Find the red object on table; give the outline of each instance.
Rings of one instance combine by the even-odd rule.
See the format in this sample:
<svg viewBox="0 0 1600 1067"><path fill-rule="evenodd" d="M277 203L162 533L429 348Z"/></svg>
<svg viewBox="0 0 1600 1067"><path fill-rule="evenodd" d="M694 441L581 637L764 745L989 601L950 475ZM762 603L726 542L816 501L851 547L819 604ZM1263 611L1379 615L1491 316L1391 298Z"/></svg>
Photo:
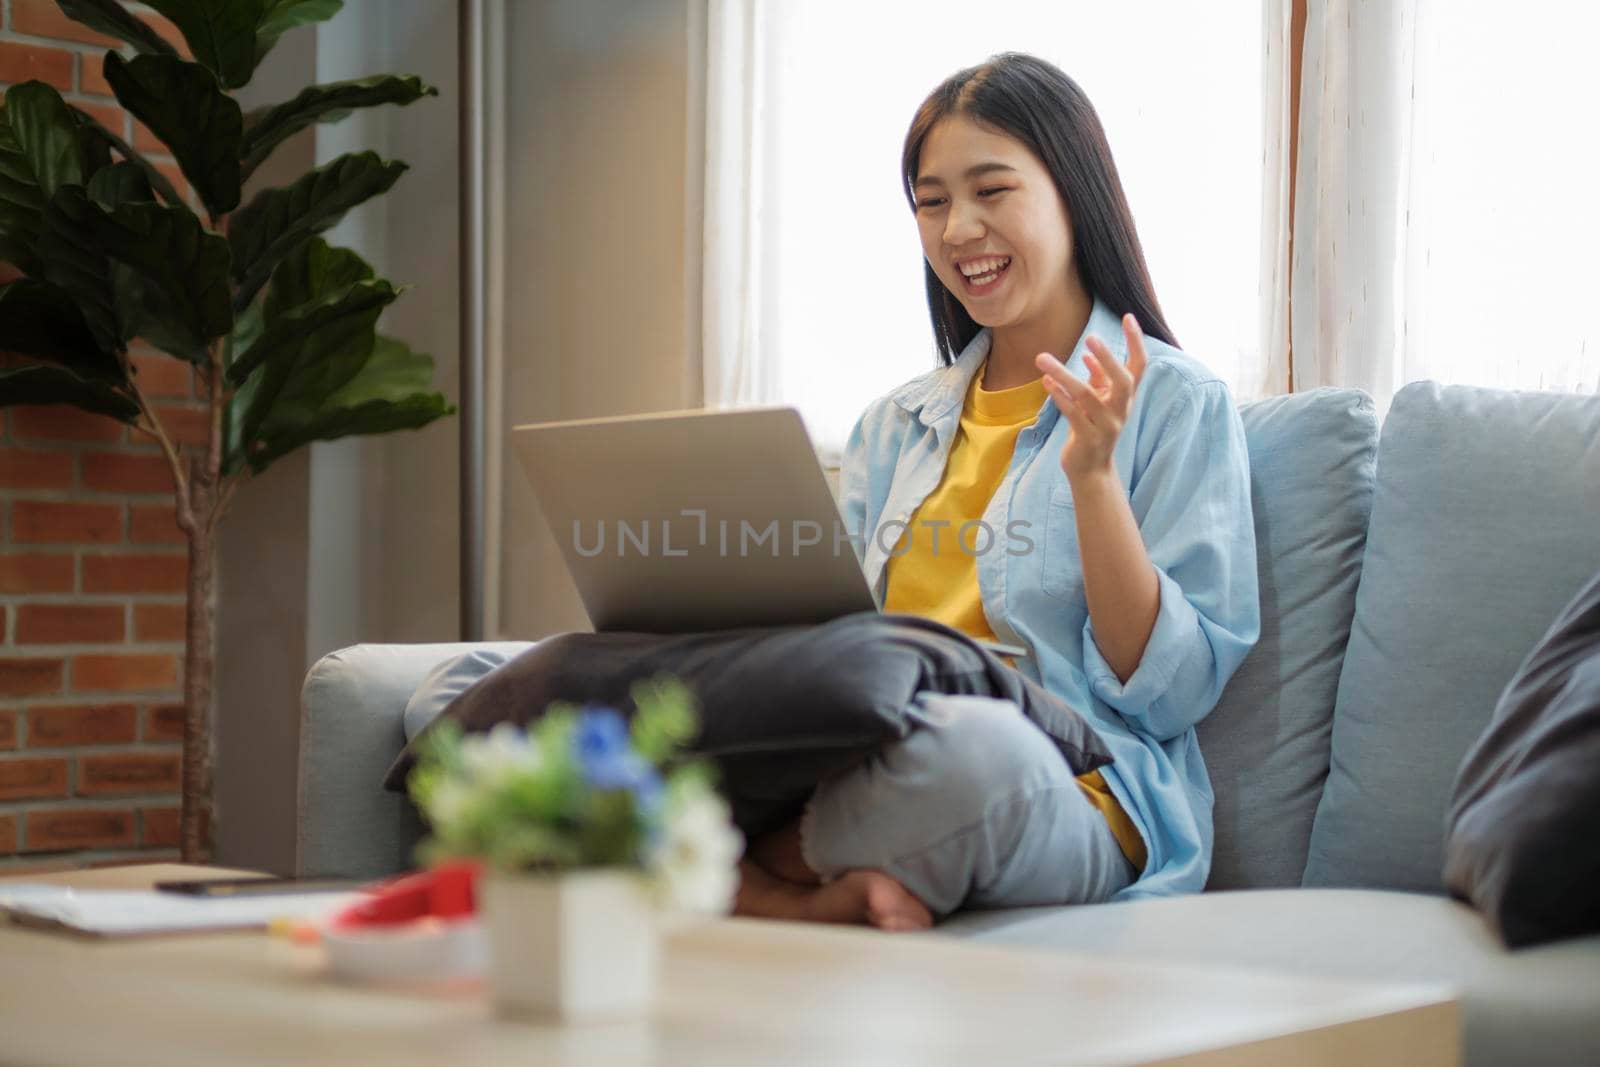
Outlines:
<svg viewBox="0 0 1600 1067"><path fill-rule="evenodd" d="M472 861L458 861L420 872L401 876L381 884L372 892L335 915L330 925L341 928L405 923L427 917L449 919L475 914L475 889L482 865Z"/></svg>

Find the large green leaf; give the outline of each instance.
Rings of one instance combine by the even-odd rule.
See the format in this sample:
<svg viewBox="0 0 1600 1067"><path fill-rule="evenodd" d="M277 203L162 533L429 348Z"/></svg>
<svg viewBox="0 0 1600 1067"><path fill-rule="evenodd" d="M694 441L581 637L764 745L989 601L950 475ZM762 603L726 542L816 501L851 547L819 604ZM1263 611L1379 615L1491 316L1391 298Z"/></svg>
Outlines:
<svg viewBox="0 0 1600 1067"><path fill-rule="evenodd" d="M5 112L12 136L44 198L48 200L61 185L84 183L83 157L74 113L54 88L40 81L28 81L11 87L5 91Z"/></svg>
<svg viewBox="0 0 1600 1067"><path fill-rule="evenodd" d="M195 59L214 74L223 85L229 88L237 88L249 82L256 63L256 35L271 0L144 0L148 5L172 21L183 34Z"/></svg>
<svg viewBox="0 0 1600 1067"><path fill-rule="evenodd" d="M140 53L176 55L175 49L147 24L127 11L120 0L57 0L57 5L66 16L97 31L117 38L133 45Z"/></svg>
<svg viewBox="0 0 1600 1067"><path fill-rule="evenodd" d="M139 152L119 136L102 125L93 115L75 108L80 130L90 138L116 150L123 159L139 167L153 190L168 204L181 205L186 203L164 174L152 164Z"/></svg>
<svg viewBox="0 0 1600 1067"><path fill-rule="evenodd" d="M98 346L105 351L121 352L135 332L142 292L133 273L110 258L92 230L78 223L75 202L64 208L53 198L44 211L37 247L42 276L68 293L79 309ZM85 191L69 186L60 196L67 201L74 192L81 201Z"/></svg>
<svg viewBox="0 0 1600 1067"><path fill-rule="evenodd" d="M310 86L288 101L251 115L241 149L243 175L247 178L280 142L315 123L336 121L354 109L389 104L406 105L426 96L436 96L439 91L413 75L380 75L356 80Z"/></svg>
<svg viewBox="0 0 1600 1067"><path fill-rule="evenodd" d="M122 161L103 168L96 172L86 185L86 191L90 199L105 208L112 208L121 203L154 202L155 198L146 173L134 163Z"/></svg>
<svg viewBox="0 0 1600 1067"><path fill-rule="evenodd" d="M282 34L295 27L328 20L338 14L343 5L343 0L267 0L265 12L257 30L255 60L257 64L271 51Z"/></svg>
<svg viewBox="0 0 1600 1067"><path fill-rule="evenodd" d="M309 237L335 224L349 209L390 188L408 166L401 162L383 160L371 151L344 155L310 172L287 187L264 190L230 219L228 238L233 252L233 271L238 287L234 307L246 307L269 277L276 264Z"/></svg>
<svg viewBox="0 0 1600 1067"><path fill-rule="evenodd" d="M242 114L237 103L220 89L214 76L200 65L172 57L143 55L127 62L114 52L107 52L104 61L104 74L121 103L170 148L180 167L214 217L230 211L239 204L241 180L238 157L242 131Z"/></svg>
<svg viewBox="0 0 1600 1067"><path fill-rule="evenodd" d="M43 213L47 202L41 191L31 164L16 140L5 107L0 103L0 259L13 264L28 274L38 274L43 270L36 249L43 226Z"/></svg>
<svg viewBox="0 0 1600 1067"><path fill-rule="evenodd" d="M399 295L388 282L380 279L358 283L317 302L294 309L267 323L257 342L228 367L228 377L235 386L248 385L249 406L238 415L240 441L255 442L264 424L281 403L287 411L313 406L351 380L366 362L373 349L378 314Z"/></svg>
<svg viewBox="0 0 1600 1067"><path fill-rule="evenodd" d="M312 238L304 243L280 263L273 273L264 304L263 312L265 321L273 321L288 311L331 295L354 284L374 277L373 268L354 251L330 246L320 238Z"/></svg>
<svg viewBox="0 0 1600 1067"><path fill-rule="evenodd" d="M122 365L115 354L102 349L70 294L51 283L32 279L19 279L0 287L0 349L59 363L83 378L113 384L126 380Z"/></svg>
<svg viewBox="0 0 1600 1067"><path fill-rule="evenodd" d="M138 405L130 398L107 384L82 378L65 367L46 364L38 364L0 372L0 407L27 404L70 404L94 413L108 415L128 423L135 423L139 412Z"/></svg>
<svg viewBox="0 0 1600 1067"><path fill-rule="evenodd" d="M287 403L280 400L267 417L245 458L257 473L278 458L312 441L420 428L456 410L443 395L432 390L433 360L428 355L415 352L397 339L378 337L366 362L352 379L317 403Z"/></svg>
<svg viewBox="0 0 1600 1067"><path fill-rule="evenodd" d="M233 320L227 285L229 252L226 240L206 230L187 208L153 203L122 203L108 209L90 200L82 189L68 186L56 192L47 214L48 235L87 259L96 251L111 261L110 292L125 338L136 334L174 355L196 362L205 362L209 341L230 331ZM50 276L84 302L69 271L66 278ZM61 258L55 243L46 258L53 264ZM87 306L84 312L93 330L95 323Z"/></svg>

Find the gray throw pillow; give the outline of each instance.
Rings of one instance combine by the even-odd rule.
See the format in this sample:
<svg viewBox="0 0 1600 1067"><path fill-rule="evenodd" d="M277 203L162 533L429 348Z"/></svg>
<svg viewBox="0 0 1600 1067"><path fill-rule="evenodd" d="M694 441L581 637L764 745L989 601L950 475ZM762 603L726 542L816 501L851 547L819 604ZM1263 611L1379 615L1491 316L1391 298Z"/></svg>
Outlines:
<svg viewBox="0 0 1600 1067"><path fill-rule="evenodd" d="M1445 881L1453 894L1474 904L1511 948L1600 930L1600 708L1600 575L1596 575L1568 606L1524 662L1498 701L1490 727L1467 755L1456 780L1445 850Z"/></svg>
<svg viewBox="0 0 1600 1067"><path fill-rule="evenodd" d="M674 675L695 694L702 728L692 750L715 761L736 824L748 836L759 836L797 816L811 790L824 778L851 769L886 743L902 739L916 726L906 710L919 692L983 695L1011 700L1056 743L1074 775L1111 763L1110 754L1091 726L1075 710L958 631L923 617L866 611L812 626L764 627L670 635L639 633L568 633L546 638L464 691L434 722L452 721L468 733L486 731L501 721L523 726L541 716L553 701L606 704L632 717L632 683L664 673ZM408 743L384 779L385 788L400 791L432 726Z"/></svg>

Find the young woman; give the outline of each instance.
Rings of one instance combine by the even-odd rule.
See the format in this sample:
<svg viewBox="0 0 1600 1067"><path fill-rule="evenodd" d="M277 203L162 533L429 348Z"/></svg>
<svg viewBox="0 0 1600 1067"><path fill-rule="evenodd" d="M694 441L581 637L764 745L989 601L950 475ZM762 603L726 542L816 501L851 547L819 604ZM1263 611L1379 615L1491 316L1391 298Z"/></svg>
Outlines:
<svg viewBox="0 0 1600 1067"><path fill-rule="evenodd" d="M928 97L913 119L903 150L903 179L919 228L939 366L871 404L850 435L840 481L845 523L864 537L864 568L884 609L930 616L971 634L1028 648L1014 665L1081 712L1105 740L1115 763L1075 778L1052 741L1007 700L922 694L912 709L919 728L860 767L818 786L800 820L747 848L737 913L919 929L961 907L1077 903L1201 890L1211 862L1213 798L1194 729L1259 636L1259 600L1247 456L1241 423L1226 384L1179 348L1161 313L1103 130L1083 91L1055 66L1010 52L953 75Z"/></svg>

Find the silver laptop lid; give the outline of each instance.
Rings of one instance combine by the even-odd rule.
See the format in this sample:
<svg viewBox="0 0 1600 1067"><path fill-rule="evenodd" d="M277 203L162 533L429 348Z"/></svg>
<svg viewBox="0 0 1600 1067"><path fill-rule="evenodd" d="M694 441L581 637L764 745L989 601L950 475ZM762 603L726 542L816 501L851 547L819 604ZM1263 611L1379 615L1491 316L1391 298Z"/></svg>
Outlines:
<svg viewBox="0 0 1600 1067"><path fill-rule="evenodd" d="M877 607L856 555L861 531L847 531L798 411L788 405L721 410L696 410L533 424L514 428L515 447L596 631L682 632L752 626L814 623Z"/></svg>

